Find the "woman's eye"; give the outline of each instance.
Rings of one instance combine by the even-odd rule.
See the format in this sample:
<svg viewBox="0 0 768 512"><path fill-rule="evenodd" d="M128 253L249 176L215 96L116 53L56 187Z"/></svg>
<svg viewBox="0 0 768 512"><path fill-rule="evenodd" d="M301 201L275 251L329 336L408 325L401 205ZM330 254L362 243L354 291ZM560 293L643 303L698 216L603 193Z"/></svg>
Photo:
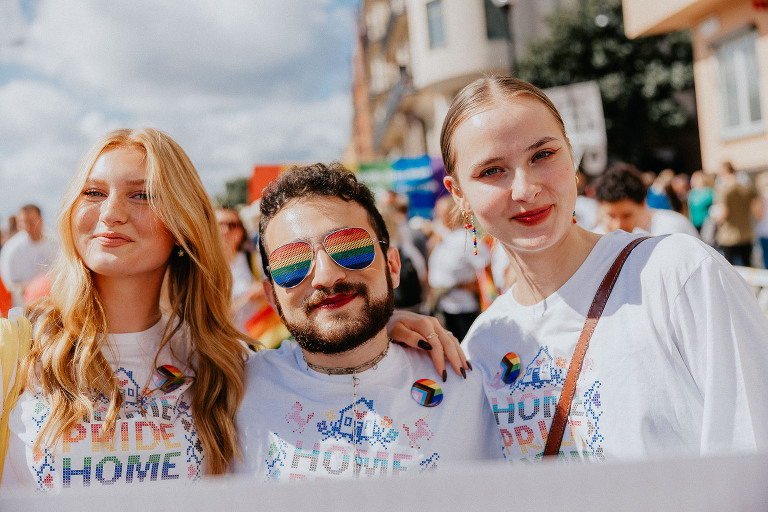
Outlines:
<svg viewBox="0 0 768 512"><path fill-rule="evenodd" d="M535 154L532 160L534 161L542 159L554 154L554 151L544 150L540 151Z"/></svg>
<svg viewBox="0 0 768 512"><path fill-rule="evenodd" d="M494 167L486 169L479 175L482 177L493 176L503 171L499 168L497 167Z"/></svg>
<svg viewBox="0 0 768 512"><path fill-rule="evenodd" d="M150 195L146 192L137 192L133 194L133 198L138 200L145 201L149 200Z"/></svg>
<svg viewBox="0 0 768 512"><path fill-rule="evenodd" d="M82 192L83 195L89 197L103 197L104 195L103 193L98 190L92 189L87 189Z"/></svg>

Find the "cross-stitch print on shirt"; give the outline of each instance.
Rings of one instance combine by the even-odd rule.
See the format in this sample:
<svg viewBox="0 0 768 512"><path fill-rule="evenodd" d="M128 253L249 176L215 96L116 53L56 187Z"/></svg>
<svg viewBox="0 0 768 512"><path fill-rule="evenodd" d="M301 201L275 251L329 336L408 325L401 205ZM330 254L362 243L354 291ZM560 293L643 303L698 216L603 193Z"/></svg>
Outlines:
<svg viewBox="0 0 768 512"><path fill-rule="evenodd" d="M490 404L500 432L503 444L501 448L507 462L541 460L554 413L567 373L569 361L563 357L551 357L548 346L543 346L527 365L524 373L509 385L503 382L502 367L485 383ZM590 358L585 359L574 395L570 414L558 458L562 460L603 460L602 437L599 426L602 409L600 397L600 382L590 378L592 371Z"/></svg>
<svg viewBox="0 0 768 512"><path fill-rule="evenodd" d="M93 422L86 418L65 436L55 451L47 448L36 452L30 445L31 455L28 459L39 488L44 491L73 488L106 486L164 481L197 481L201 475L204 456L191 413L189 399L185 394L191 385L191 379L168 378L169 370L165 367L158 368L159 373L153 381L161 386L141 394L142 386L134 379L133 372L120 367L116 373L124 400L124 406L111 439L102 439L101 430L108 407L108 399L100 394L96 401ZM50 408L42 396L37 394L32 417L36 430L32 432L33 438L38 435L50 413Z"/></svg>
<svg viewBox="0 0 768 512"><path fill-rule="evenodd" d="M407 471L417 472L434 470L438 466L439 454L429 449L429 443L435 435L430 425L428 412L413 421L399 422L376 411L373 401L362 397L340 410L330 409L316 416L314 412L309 412L299 401L295 401L285 414L286 432L271 432L266 464L268 480L307 480L342 476L394 476Z"/></svg>

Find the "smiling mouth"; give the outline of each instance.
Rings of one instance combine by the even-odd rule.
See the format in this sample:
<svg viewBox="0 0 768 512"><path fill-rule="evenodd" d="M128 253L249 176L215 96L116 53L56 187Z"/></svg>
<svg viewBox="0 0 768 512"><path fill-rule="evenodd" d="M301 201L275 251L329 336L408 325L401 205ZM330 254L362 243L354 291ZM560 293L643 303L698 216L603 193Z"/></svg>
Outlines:
<svg viewBox="0 0 768 512"><path fill-rule="evenodd" d="M533 211L524 212L514 216L513 219L518 222L530 226L539 224L548 218L552 210L552 205Z"/></svg>
<svg viewBox="0 0 768 512"><path fill-rule="evenodd" d="M102 234L94 236L94 239L101 245L105 247L118 247L129 243L133 240L121 235Z"/></svg>
<svg viewBox="0 0 768 512"><path fill-rule="evenodd" d="M347 304L353 300L357 296L356 292L351 294L339 294L331 296L312 306L312 309L322 309L327 310L339 308Z"/></svg>

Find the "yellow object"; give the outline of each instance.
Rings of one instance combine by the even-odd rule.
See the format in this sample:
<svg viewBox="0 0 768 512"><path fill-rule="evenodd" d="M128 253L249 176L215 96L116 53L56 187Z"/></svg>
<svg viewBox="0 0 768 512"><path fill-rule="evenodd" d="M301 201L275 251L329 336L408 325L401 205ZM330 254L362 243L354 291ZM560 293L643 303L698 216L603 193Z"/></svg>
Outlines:
<svg viewBox="0 0 768 512"><path fill-rule="evenodd" d="M1 482L4 463L9 441L9 418L11 410L15 407L20 391L22 382L18 375L18 371L21 363L29 351L32 344L32 328L29 320L23 317L17 317L16 321L0 318L0 362L2 370L2 381L3 403L2 416L0 420L0 480Z"/></svg>

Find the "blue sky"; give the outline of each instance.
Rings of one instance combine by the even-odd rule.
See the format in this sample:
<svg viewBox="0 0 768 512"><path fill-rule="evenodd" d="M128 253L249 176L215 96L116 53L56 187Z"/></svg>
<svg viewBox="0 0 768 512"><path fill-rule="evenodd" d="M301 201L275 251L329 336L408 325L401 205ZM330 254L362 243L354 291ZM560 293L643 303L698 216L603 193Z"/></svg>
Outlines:
<svg viewBox="0 0 768 512"><path fill-rule="evenodd" d="M7 220L23 203L39 203L49 226L53 224L61 192L85 150L97 137L114 128L152 126L170 133L190 155L211 195L222 193L227 180L249 174L254 164L340 159L349 137L352 110L350 91L356 0L179 0L160 2L153 0L78 0L72 3L53 0L0 0L0 221L5 229Z"/></svg>

